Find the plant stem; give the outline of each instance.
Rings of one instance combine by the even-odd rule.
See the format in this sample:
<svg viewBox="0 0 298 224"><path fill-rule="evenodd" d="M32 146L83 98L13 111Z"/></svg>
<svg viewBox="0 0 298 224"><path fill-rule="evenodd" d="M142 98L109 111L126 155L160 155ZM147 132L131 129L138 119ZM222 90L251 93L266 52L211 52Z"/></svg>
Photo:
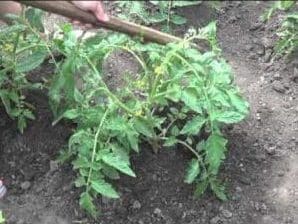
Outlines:
<svg viewBox="0 0 298 224"><path fill-rule="evenodd" d="M114 95L108 88L104 82L101 78L102 77L100 77L100 81L103 87L103 90L106 92L107 96L111 98L116 104L127 112L133 115L134 115L134 111L131 110L118 99L117 96ZM101 75L98 72L95 66L87 56L83 57L86 59L88 63L91 67L94 72L99 76Z"/></svg>
<svg viewBox="0 0 298 224"><path fill-rule="evenodd" d="M91 159L91 166L89 170L87 181L87 187L86 192L88 192L89 191L91 178L93 168L93 164L95 159L97 144L99 135L104 122L108 112L108 108L103 115L103 117L102 117L99 125L96 132L94 139L93 149Z"/></svg>
<svg viewBox="0 0 298 224"><path fill-rule="evenodd" d="M188 144L181 140L177 140L178 143L181 144L187 148L196 156L198 160L202 161L202 159L200 155L194 150L196 149L194 149L189 145Z"/></svg>

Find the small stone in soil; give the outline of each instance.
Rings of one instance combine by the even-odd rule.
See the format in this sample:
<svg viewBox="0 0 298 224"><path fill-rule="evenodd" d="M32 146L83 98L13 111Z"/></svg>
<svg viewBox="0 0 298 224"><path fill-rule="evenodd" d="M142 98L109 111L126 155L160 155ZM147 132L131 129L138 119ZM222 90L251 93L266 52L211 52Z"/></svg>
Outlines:
<svg viewBox="0 0 298 224"><path fill-rule="evenodd" d="M58 170L59 166L57 161L50 161L50 171L53 172L57 170Z"/></svg>
<svg viewBox="0 0 298 224"><path fill-rule="evenodd" d="M133 203L133 204L132 208L137 210L141 208L141 203L137 200L136 199Z"/></svg>
<svg viewBox="0 0 298 224"><path fill-rule="evenodd" d="M154 210L154 214L158 217L162 217L162 212L159 208L155 208Z"/></svg>
<svg viewBox="0 0 298 224"><path fill-rule="evenodd" d="M273 90L275 90L277 92L284 94L286 90L285 89L283 85L279 82L278 81L274 81L273 86L272 85Z"/></svg>
<svg viewBox="0 0 298 224"><path fill-rule="evenodd" d="M222 213L223 217L227 218L229 218L227 219L232 218L233 214L233 213L228 210L222 210Z"/></svg>
<svg viewBox="0 0 298 224"><path fill-rule="evenodd" d="M231 19L230 17L229 23L233 23L237 21L237 17L235 16L231 16Z"/></svg>
<svg viewBox="0 0 298 224"><path fill-rule="evenodd" d="M276 151L275 147L269 147L265 149L267 150L266 151L268 155L274 155Z"/></svg>
<svg viewBox="0 0 298 224"><path fill-rule="evenodd" d="M242 176L239 178L239 180L242 184L249 185L250 185L251 181L250 179Z"/></svg>
<svg viewBox="0 0 298 224"><path fill-rule="evenodd" d="M256 51L257 55L262 56L265 54L265 47L262 45L258 45L258 47Z"/></svg>
<svg viewBox="0 0 298 224"><path fill-rule="evenodd" d="M296 83L298 83L298 69L296 68L294 68L293 75L291 79Z"/></svg>
<svg viewBox="0 0 298 224"><path fill-rule="evenodd" d="M21 184L21 188L24 190L28 190L30 188L31 184L29 181L26 181Z"/></svg>
<svg viewBox="0 0 298 224"><path fill-rule="evenodd" d="M262 24L263 23L257 22L251 26L249 30L252 31L254 31L260 28L261 28Z"/></svg>
<svg viewBox="0 0 298 224"><path fill-rule="evenodd" d="M281 75L279 73L275 73L273 77L275 81L276 80L280 80L281 79Z"/></svg>
<svg viewBox="0 0 298 224"><path fill-rule="evenodd" d="M222 222L220 221L222 221L220 217L216 216L214 217L210 220L210 224L218 224Z"/></svg>

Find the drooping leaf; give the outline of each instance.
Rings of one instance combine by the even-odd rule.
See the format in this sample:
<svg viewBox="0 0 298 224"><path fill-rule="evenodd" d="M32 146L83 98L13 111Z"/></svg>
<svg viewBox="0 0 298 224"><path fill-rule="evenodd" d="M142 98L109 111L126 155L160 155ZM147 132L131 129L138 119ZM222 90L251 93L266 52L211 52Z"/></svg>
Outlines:
<svg viewBox="0 0 298 224"><path fill-rule="evenodd" d="M35 28L40 32L44 32L44 28L42 19L43 17L44 12L42 10L35 8L30 8L25 11L25 17L33 28Z"/></svg>
<svg viewBox="0 0 298 224"><path fill-rule="evenodd" d="M231 102L234 107L241 113L245 115L248 113L249 106L247 102L248 101L245 101L242 97L241 98L239 94L235 93L234 93L231 91L227 91L228 94Z"/></svg>
<svg viewBox="0 0 298 224"><path fill-rule="evenodd" d="M135 174L130 167L129 159L128 161L127 159L122 157L119 155L112 152L108 153L107 153L102 156L102 160L108 165L115 168L121 172L130 176L135 177L137 176Z"/></svg>
<svg viewBox="0 0 298 224"><path fill-rule="evenodd" d="M185 178L184 182L190 184L194 182L194 181L200 173L200 168L199 161L196 159L192 159L189 163L187 169Z"/></svg>
<svg viewBox="0 0 298 224"><path fill-rule="evenodd" d="M126 134L130 145L135 152L139 152L139 144L138 135L139 137L138 133L137 133L133 131L127 130Z"/></svg>
<svg viewBox="0 0 298 224"><path fill-rule="evenodd" d="M134 126L137 131L142 134L148 137L153 137L154 129L153 131L152 124L149 122L150 121L143 118L135 118L134 122Z"/></svg>
<svg viewBox="0 0 298 224"><path fill-rule="evenodd" d="M115 180L120 178L119 174L116 169L112 167L107 165L103 165L102 170L102 171L108 178L113 179Z"/></svg>
<svg viewBox="0 0 298 224"><path fill-rule="evenodd" d="M166 147L169 147L174 146L178 141L177 140L174 136L170 136L172 137L167 138L164 144L162 144Z"/></svg>
<svg viewBox="0 0 298 224"><path fill-rule="evenodd" d="M225 189L224 185L220 184L219 181L214 179L210 181L210 186L212 190L215 194L220 200L225 201L227 200L227 197L225 193Z"/></svg>
<svg viewBox="0 0 298 224"><path fill-rule="evenodd" d="M236 123L244 119L245 117L245 115L241 113L233 111L225 111L223 112L219 112L215 114L213 118L218 121L221 122L228 124Z"/></svg>
<svg viewBox="0 0 298 224"><path fill-rule="evenodd" d="M209 184L208 179L205 179L201 181L196 185L196 188L194 194L197 197L201 197L202 195L206 190Z"/></svg>
<svg viewBox="0 0 298 224"><path fill-rule="evenodd" d="M185 104L186 106L191 107L189 108L195 111L195 112L202 113L202 108L199 101L199 96L197 90L195 88L191 87L184 90L183 89L181 99Z"/></svg>
<svg viewBox="0 0 298 224"><path fill-rule="evenodd" d="M199 133L202 127L206 121L207 120L203 117L201 116L197 116L191 120L188 121L185 125L181 131L181 134L187 134L194 135Z"/></svg>
<svg viewBox="0 0 298 224"><path fill-rule="evenodd" d="M86 157L80 156L82 157L79 157L75 160L72 162L73 168L73 169L84 168L89 168L91 165L89 161Z"/></svg>
<svg viewBox="0 0 298 224"><path fill-rule="evenodd" d="M98 215L99 214L93 202L93 200L89 193L85 192L83 192L80 196L80 202L79 200L80 207L87 211L93 218L96 218Z"/></svg>
<svg viewBox="0 0 298 224"><path fill-rule="evenodd" d="M74 183L75 183L75 186L79 188L80 187L86 186L86 181L84 177L82 176L81 176L77 177L77 178Z"/></svg>
<svg viewBox="0 0 298 224"><path fill-rule="evenodd" d="M16 72L21 73L30 71L36 68L43 63L44 60L47 55L47 51L44 49L41 49L34 51L31 55L27 55L22 57L19 57L16 64Z"/></svg>
<svg viewBox="0 0 298 224"><path fill-rule="evenodd" d="M98 193L104 196L111 198L119 198L119 195L112 186L112 185L108 183L101 179L102 180L91 181L91 185L92 189L93 189Z"/></svg>
<svg viewBox="0 0 298 224"><path fill-rule="evenodd" d="M63 117L69 119L73 119L77 118L80 114L78 110L76 109L72 109L65 111L63 115Z"/></svg>
<svg viewBox="0 0 298 224"><path fill-rule="evenodd" d="M211 134L206 141L205 145L206 155L206 160L209 164L208 170L213 174L216 175L218 172L219 168L221 164L221 161L225 158L225 154L227 141L223 136L213 133L215 134Z"/></svg>
<svg viewBox="0 0 298 224"><path fill-rule="evenodd" d="M32 112L33 111L27 110L29 109L24 109L23 111L23 115L28 119L34 120L35 118L35 117Z"/></svg>
<svg viewBox="0 0 298 224"><path fill-rule="evenodd" d="M188 20L184 17L178 15L174 15L172 16L171 17L171 22L172 22L177 25L181 25L186 23L187 21Z"/></svg>

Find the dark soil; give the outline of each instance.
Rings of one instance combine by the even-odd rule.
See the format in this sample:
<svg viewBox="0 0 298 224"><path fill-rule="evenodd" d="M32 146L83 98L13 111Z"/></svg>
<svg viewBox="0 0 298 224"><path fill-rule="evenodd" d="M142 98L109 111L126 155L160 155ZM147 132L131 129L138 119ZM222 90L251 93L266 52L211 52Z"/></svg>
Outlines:
<svg viewBox="0 0 298 224"><path fill-rule="evenodd" d="M55 161L60 149L66 145L71 130L67 125L60 123L53 127L51 123L53 118L49 109L46 95L41 92L30 93L28 99L36 108L36 120L31 122L23 135L18 133L15 123L8 118L2 109L0 113L0 177L4 178L8 191L7 196L0 201L0 209L4 211L9 224L57 224L80 223L115 224L203 224L207 223L216 224L222 223L235 224L267 224L298 223L298 156L297 152L298 140L298 61L296 56L291 62L282 57L272 58L272 49L280 19L278 15L265 25L259 19L268 2L225 2L219 13L208 13L206 6L191 7L182 11L190 20L189 24L198 27L213 19L218 20L218 36L224 55L234 70L236 81L251 105L251 113L245 121L226 131L229 142L229 151L220 176L227 182L227 188L230 200L226 202L220 202L209 192L199 199L192 197L193 187L182 182L186 164L189 157L184 150L163 150L158 154L153 154L150 148L144 146L140 155L133 155L133 165L138 177L134 179L124 176L117 184L121 196L120 200L99 199L98 204L103 214L96 222L88 220L78 206L78 198L80 191L73 186L74 173L69 165L59 166ZM117 63L113 63L115 72L120 71Z"/></svg>

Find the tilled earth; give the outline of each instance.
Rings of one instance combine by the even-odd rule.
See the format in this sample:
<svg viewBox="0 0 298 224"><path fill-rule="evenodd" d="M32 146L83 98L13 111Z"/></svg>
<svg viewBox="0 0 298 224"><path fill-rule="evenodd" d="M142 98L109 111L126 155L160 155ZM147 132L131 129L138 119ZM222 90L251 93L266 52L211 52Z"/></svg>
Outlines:
<svg viewBox="0 0 298 224"><path fill-rule="evenodd" d="M268 2L225 2L221 10L216 13L204 6L192 7L182 10L189 20L189 26L201 27L213 19L218 20L218 36L224 55L234 70L237 84L250 103L251 112L248 118L240 124L226 130L229 141L229 153L220 175L226 180L230 200L224 203L219 201L209 192L204 197L197 199L192 196L193 187L182 183L186 164L189 157L183 150L162 151L154 155L149 147L143 146L142 154L133 156L133 165L138 177L135 179L124 177L116 184L122 195L120 200L98 199L98 204L102 212L101 217L96 221L92 221L85 217L78 206L79 190L72 185L75 174L69 165L60 166L54 161L60 149L65 146L72 129L66 124L51 125L52 116L48 106L46 94L41 92L30 93L28 98L36 108L36 121L30 123L28 128L23 135L18 133L14 122L9 119L2 110L0 114L0 177L3 177L8 188L8 194L0 203L0 208L7 216L8 224L57 224L80 223L115 224L217 224L221 223L232 224L275 224L298 223L298 156L297 152L298 136L298 59L287 60L282 57L273 57L272 50L276 36L276 31L282 19L277 14L270 22L265 24L259 20ZM39 72L51 73L50 69L42 68Z"/></svg>

